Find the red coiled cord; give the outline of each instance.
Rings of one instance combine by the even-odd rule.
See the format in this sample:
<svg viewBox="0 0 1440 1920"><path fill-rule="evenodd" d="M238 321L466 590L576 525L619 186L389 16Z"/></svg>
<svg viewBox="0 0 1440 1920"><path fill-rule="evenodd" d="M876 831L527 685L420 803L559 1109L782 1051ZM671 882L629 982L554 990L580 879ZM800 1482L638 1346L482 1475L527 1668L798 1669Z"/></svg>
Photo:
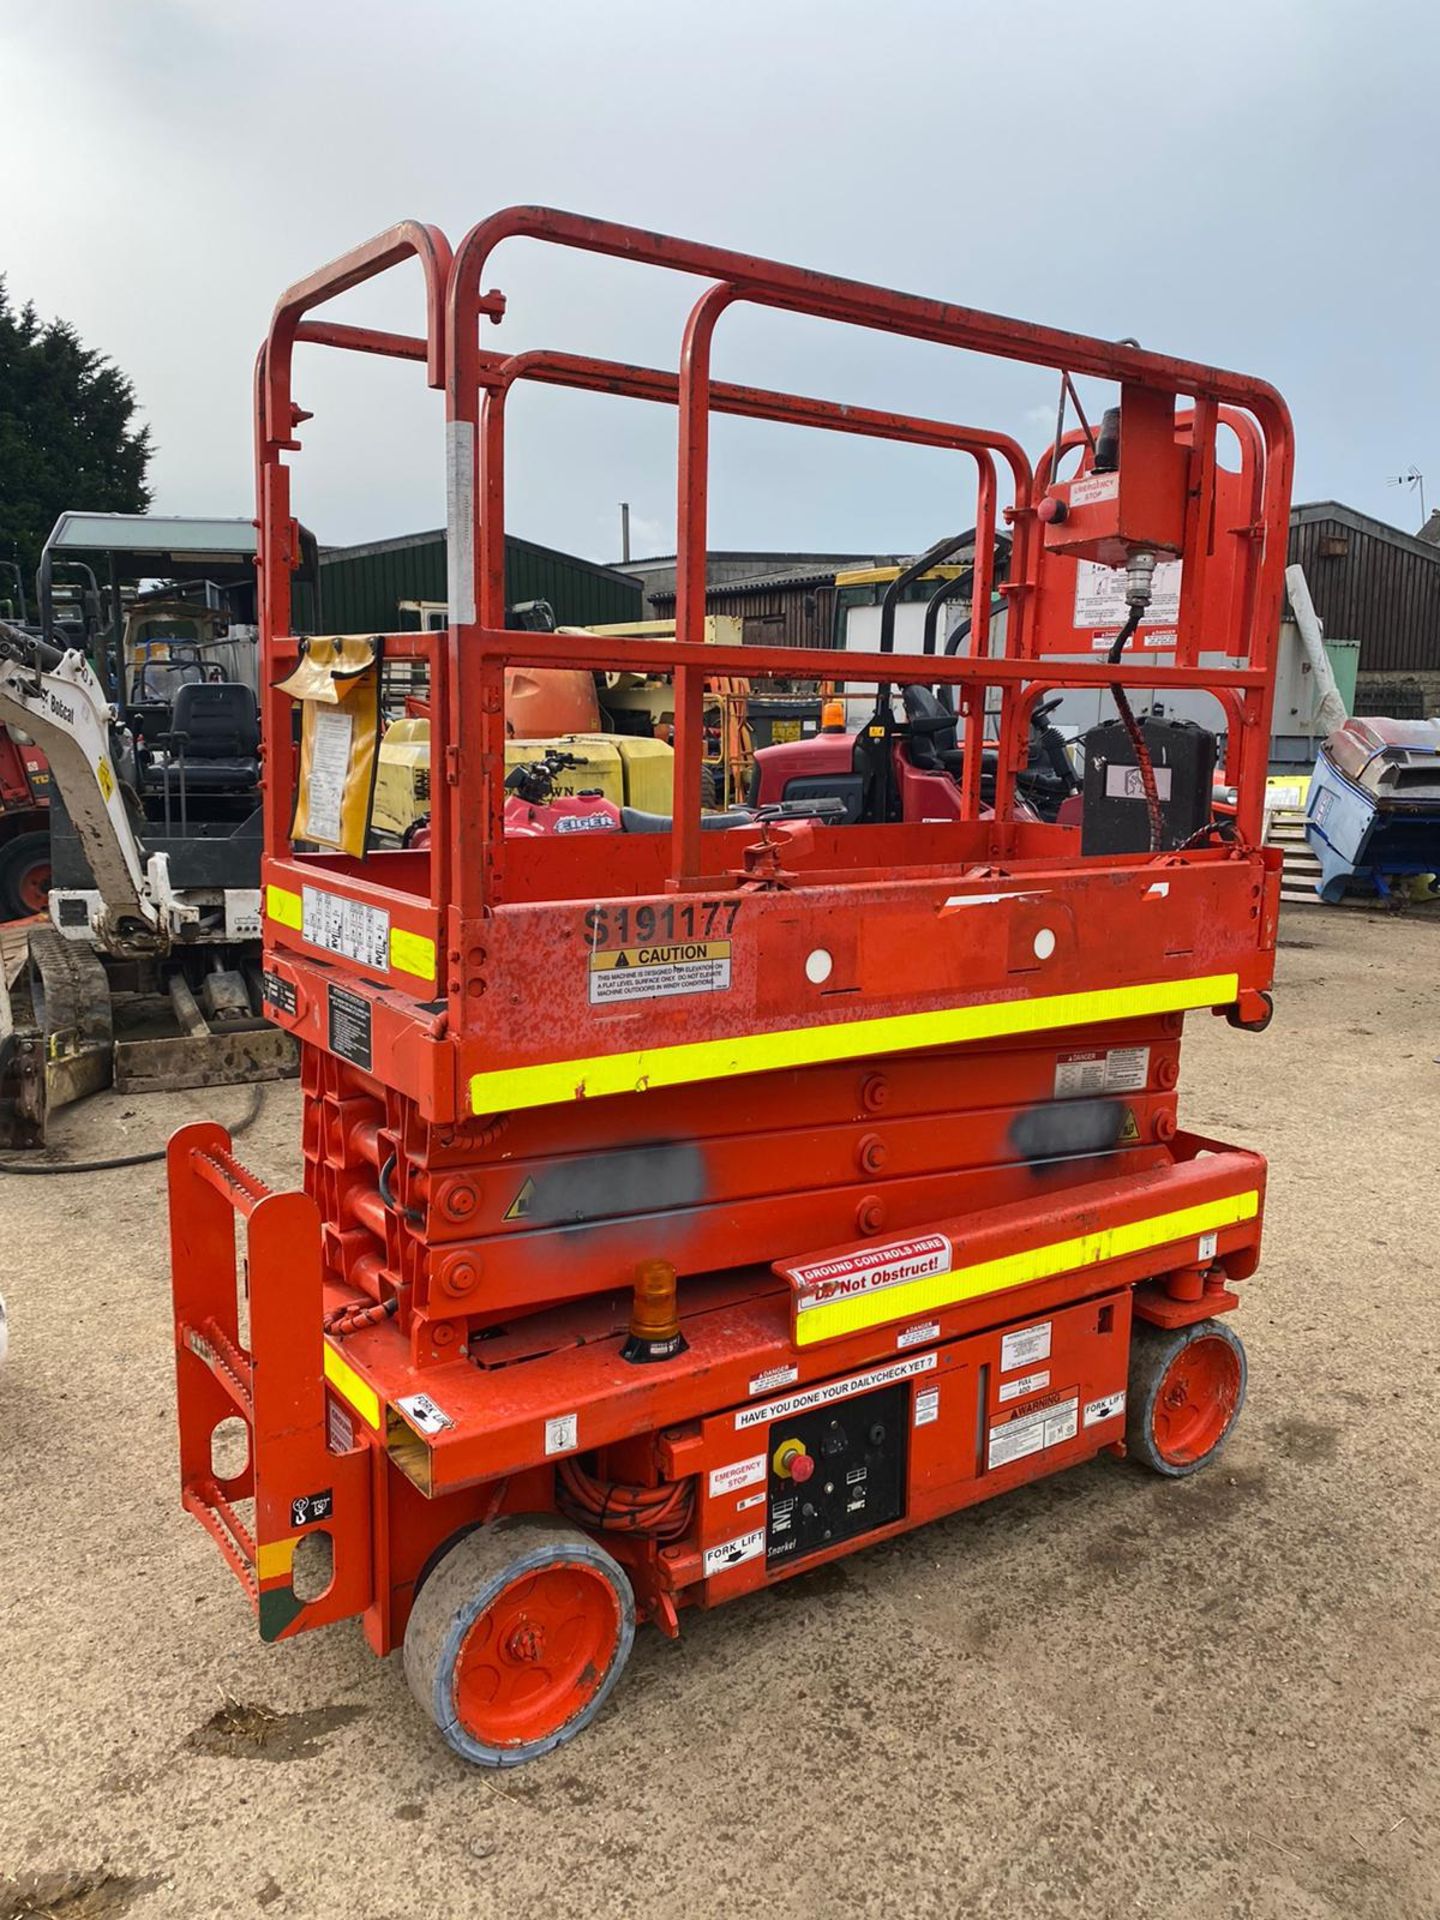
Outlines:
<svg viewBox="0 0 1440 1920"><path fill-rule="evenodd" d="M659 1540L673 1539L688 1531L694 1511L694 1481L672 1482L656 1487L631 1486L597 1479L570 1459L557 1466L557 1504L572 1518L590 1528L644 1535Z"/></svg>

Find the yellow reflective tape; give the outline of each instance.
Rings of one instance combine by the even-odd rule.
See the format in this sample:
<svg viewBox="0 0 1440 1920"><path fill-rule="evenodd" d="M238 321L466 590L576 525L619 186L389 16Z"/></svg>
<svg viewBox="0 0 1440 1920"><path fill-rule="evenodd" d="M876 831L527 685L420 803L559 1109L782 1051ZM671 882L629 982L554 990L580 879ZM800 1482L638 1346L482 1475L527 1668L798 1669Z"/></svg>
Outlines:
<svg viewBox="0 0 1440 1920"><path fill-rule="evenodd" d="M1100 1230L869 1293L840 1298L796 1315L795 1344L805 1346L1081 1269L1251 1219L1258 1213L1259 1190L1250 1191Z"/></svg>
<svg viewBox="0 0 1440 1920"><path fill-rule="evenodd" d="M300 897L297 893L270 883L266 890L266 916L279 924L298 930L302 928L302 905Z"/></svg>
<svg viewBox="0 0 1440 1920"><path fill-rule="evenodd" d="M432 940L396 926L390 931L389 944L390 965L394 968L424 980L434 982L436 975L436 948Z"/></svg>
<svg viewBox="0 0 1440 1920"><path fill-rule="evenodd" d="M262 1544L256 1549L256 1572L261 1581L275 1577L290 1577L298 1536L293 1536L280 1541Z"/></svg>
<svg viewBox="0 0 1440 1920"><path fill-rule="evenodd" d="M324 1346L324 1372L328 1381L377 1432L380 1427L380 1402L376 1393L349 1365L327 1341Z"/></svg>
<svg viewBox="0 0 1440 1920"><path fill-rule="evenodd" d="M1228 1004L1238 997L1238 977L1231 974L978 1004L974 1006L759 1033L707 1041L484 1072L470 1077L470 1099L473 1113L507 1111L867 1056Z"/></svg>

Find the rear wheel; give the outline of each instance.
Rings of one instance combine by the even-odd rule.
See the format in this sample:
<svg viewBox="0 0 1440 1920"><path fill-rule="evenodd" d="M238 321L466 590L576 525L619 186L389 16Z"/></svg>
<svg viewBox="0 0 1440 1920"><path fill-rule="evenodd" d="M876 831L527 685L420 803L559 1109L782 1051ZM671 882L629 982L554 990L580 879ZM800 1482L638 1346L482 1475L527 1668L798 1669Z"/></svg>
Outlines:
<svg viewBox="0 0 1440 1920"><path fill-rule="evenodd" d="M1181 1477L1194 1472L1214 1458L1228 1437L1245 1401L1248 1365L1242 1343L1223 1321L1207 1320L1185 1328L1167 1329L1137 1323L1132 1338L1127 1411L1127 1454L1164 1476Z"/></svg>
<svg viewBox="0 0 1440 1920"><path fill-rule="evenodd" d="M634 1637L634 1603L629 1580L617 1562L584 1533L546 1515L506 1519L461 1537L443 1556L421 1586L406 1629L403 1656L409 1687L454 1751L474 1763L495 1767L519 1765L570 1740L595 1717L622 1671Z"/></svg>
<svg viewBox="0 0 1440 1920"><path fill-rule="evenodd" d="M42 914L47 910L51 879L50 837L47 831L20 833L0 849L0 918L10 919Z"/></svg>

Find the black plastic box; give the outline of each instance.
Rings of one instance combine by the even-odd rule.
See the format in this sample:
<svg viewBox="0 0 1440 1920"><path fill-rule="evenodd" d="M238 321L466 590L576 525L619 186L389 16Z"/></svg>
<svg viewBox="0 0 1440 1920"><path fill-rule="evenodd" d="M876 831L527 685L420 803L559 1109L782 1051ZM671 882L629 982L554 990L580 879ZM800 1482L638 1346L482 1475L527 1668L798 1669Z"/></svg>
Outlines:
<svg viewBox="0 0 1440 1920"><path fill-rule="evenodd" d="M1083 856L1150 851L1149 817L1134 747L1119 717L1092 728L1083 738L1084 768L1081 852ZM1153 763L1163 819L1162 850L1177 847L1207 825L1212 818L1216 736L1193 721L1147 718L1139 724Z"/></svg>

